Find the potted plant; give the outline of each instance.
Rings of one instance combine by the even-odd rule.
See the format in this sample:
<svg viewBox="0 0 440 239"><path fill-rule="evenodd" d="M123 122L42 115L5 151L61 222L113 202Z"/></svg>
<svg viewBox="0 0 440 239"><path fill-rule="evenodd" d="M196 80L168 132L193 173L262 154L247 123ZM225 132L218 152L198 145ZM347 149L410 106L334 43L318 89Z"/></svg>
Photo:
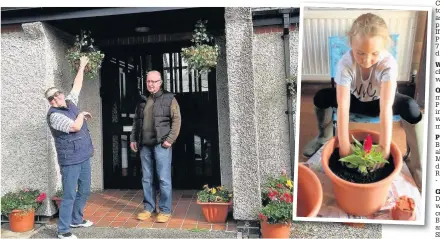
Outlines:
<svg viewBox="0 0 440 239"><path fill-rule="evenodd" d="M353 130L348 133L351 135L350 141L352 148L352 154L341 159L339 156L339 150L338 137L333 137L324 145L321 162L324 171L331 181L336 200L341 209L350 214L358 216L366 216L371 215L380 209L386 201L391 184L395 177L400 173L403 164L401 152L396 144L392 141L390 149L390 156L388 160L383 159L381 153L377 150L378 146L373 144L379 141L379 133L368 130ZM364 139L362 143L356 139ZM383 163L383 167L376 166Z"/></svg>
<svg viewBox="0 0 440 239"><path fill-rule="evenodd" d="M197 193L198 198L196 203L201 206L203 214L208 222L213 223L223 223L226 221L230 205L232 205L232 201L233 193L221 186L211 188L210 189L208 185L204 185L202 190Z"/></svg>
<svg viewBox="0 0 440 239"><path fill-rule="evenodd" d="M266 182L262 187L262 205L265 206L269 204L272 201L271 198L274 194L282 194L291 192L293 188L293 182L287 177L287 173L285 169L283 169L280 176L278 177L269 176Z"/></svg>
<svg viewBox="0 0 440 239"><path fill-rule="evenodd" d="M91 79L95 79L99 74L99 70L101 66L102 61L105 55L98 50L93 44L95 40L91 36L91 32L89 31L81 30L81 34L76 36L76 39L73 46L67 50L66 58L72 67L72 69L75 73L77 71L80 65L80 58L83 56L87 56L89 60L88 64L86 66L84 71L86 76Z"/></svg>
<svg viewBox="0 0 440 239"><path fill-rule="evenodd" d="M42 193L38 190L27 189L23 189L15 192L9 192L4 195L1 199L1 213L8 216L11 231L16 232L24 232L32 230L34 226L35 218L35 212L46 198L46 194Z"/></svg>
<svg viewBox="0 0 440 239"><path fill-rule="evenodd" d="M258 214L260 221L262 237L265 238L289 238L292 219L292 214L293 208L292 204L293 200L293 182L287 177L285 169L283 170L279 178L270 177L263 187L262 192L263 207Z"/></svg>
<svg viewBox="0 0 440 239"><path fill-rule="evenodd" d="M196 24L195 29L191 41L194 45L186 48L182 48L181 54L188 64L188 68L197 72L199 77L202 75L200 73L209 72L211 68L216 67L219 53L219 49L217 45L213 42L214 38L207 32L206 25L208 21L199 20Z"/></svg>
<svg viewBox="0 0 440 239"><path fill-rule="evenodd" d="M52 197L52 201L54 201L57 206L57 207L59 210L63 194L63 190L62 189L58 189L60 190L57 190L55 195Z"/></svg>
<svg viewBox="0 0 440 239"><path fill-rule="evenodd" d="M322 204L323 198L323 191L321 183L319 179L313 171L302 163L298 164L298 182L296 196L297 194L297 213L296 211L298 217L315 217L319 212Z"/></svg>

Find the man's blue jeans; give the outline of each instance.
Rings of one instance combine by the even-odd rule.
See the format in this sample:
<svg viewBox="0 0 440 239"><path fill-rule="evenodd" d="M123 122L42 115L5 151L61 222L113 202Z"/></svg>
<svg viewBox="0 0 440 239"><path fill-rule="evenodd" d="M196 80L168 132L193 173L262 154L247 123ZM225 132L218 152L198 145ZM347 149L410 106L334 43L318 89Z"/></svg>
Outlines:
<svg viewBox="0 0 440 239"><path fill-rule="evenodd" d="M154 159L160 187L160 194L159 209L161 213L170 214L172 206L172 195L171 174L172 148L163 148L160 143L155 146L142 146L140 153L142 168L142 181L144 196L144 209L150 212L156 211L156 191L153 185L153 175L154 177L153 165Z"/></svg>
<svg viewBox="0 0 440 239"><path fill-rule="evenodd" d="M79 164L64 166L60 166L61 176L62 174L63 195L59 211L58 232L61 234L70 232L70 224L80 224L83 220L83 211L90 193L91 179L91 161L89 159ZM78 191L76 191L77 185L78 187Z"/></svg>

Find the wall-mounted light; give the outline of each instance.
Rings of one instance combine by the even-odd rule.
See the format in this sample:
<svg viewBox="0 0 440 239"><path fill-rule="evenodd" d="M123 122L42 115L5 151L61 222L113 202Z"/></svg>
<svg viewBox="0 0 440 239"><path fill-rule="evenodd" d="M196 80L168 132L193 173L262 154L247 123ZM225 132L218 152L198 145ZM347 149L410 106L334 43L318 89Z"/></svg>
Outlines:
<svg viewBox="0 0 440 239"><path fill-rule="evenodd" d="M140 32L144 33L149 31L151 29L148 27L136 27L135 30L136 32Z"/></svg>

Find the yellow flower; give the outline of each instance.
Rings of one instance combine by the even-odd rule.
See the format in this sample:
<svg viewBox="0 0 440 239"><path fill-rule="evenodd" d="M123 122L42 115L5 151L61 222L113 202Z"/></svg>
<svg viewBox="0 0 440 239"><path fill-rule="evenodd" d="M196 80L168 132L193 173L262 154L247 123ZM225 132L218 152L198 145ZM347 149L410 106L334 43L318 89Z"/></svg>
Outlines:
<svg viewBox="0 0 440 239"><path fill-rule="evenodd" d="M293 186L292 181L290 180L288 180L286 184L289 188L292 188Z"/></svg>
<svg viewBox="0 0 440 239"><path fill-rule="evenodd" d="M214 188L212 188L212 194L215 194L216 193L216 189Z"/></svg>

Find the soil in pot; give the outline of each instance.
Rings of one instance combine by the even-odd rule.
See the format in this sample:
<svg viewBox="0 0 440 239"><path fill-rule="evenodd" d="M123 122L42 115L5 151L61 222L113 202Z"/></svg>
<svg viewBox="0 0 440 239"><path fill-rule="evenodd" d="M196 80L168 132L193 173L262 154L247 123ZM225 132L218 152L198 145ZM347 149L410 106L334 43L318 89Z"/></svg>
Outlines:
<svg viewBox="0 0 440 239"><path fill-rule="evenodd" d="M329 160L329 167L335 175L349 182L363 184L374 183L382 180L389 176L394 170L395 168L393 157L391 154L388 160L390 162L386 164L381 168L373 172L371 172L366 175L361 174L356 168L349 168L342 164L339 160L340 159L339 152L339 148L335 148Z"/></svg>

